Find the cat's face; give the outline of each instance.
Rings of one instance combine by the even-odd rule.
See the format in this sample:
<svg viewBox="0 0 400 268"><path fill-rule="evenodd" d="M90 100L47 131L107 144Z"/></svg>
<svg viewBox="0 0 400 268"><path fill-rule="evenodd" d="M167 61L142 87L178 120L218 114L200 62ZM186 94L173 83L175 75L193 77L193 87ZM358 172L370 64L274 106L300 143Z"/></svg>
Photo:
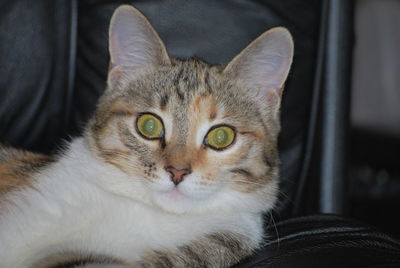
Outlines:
<svg viewBox="0 0 400 268"><path fill-rule="evenodd" d="M256 43L250 46L226 67L211 67L205 63L194 59L183 61L169 58L163 45L154 31L142 15L132 8L124 6L118 9L112 18L110 34L111 69L106 93L101 99L87 134L94 152L103 160L123 171L126 178L110 178L110 185L119 180L117 188L109 186L110 190L170 212L191 212L208 209L249 207L258 211L263 206L266 210L273 205L277 192L278 155L276 142L279 129L278 113L281 89L291 62L291 40L286 30L280 29L271 32L267 44ZM269 72L275 67L278 73L265 75L269 80L265 83L265 77L256 79L260 70L252 71L251 60L259 67L265 48L268 44L272 47L264 55L269 61L264 71ZM282 42L279 48L273 49L277 42ZM138 197L138 189L145 194ZM267 39L268 33L260 38Z"/></svg>

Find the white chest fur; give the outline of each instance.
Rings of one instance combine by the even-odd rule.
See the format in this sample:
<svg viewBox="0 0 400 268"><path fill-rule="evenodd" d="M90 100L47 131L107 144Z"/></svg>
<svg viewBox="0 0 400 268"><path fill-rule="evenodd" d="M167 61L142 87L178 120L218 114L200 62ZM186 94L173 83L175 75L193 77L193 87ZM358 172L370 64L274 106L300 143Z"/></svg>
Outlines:
<svg viewBox="0 0 400 268"><path fill-rule="evenodd" d="M8 197L11 202L7 202L5 208L0 215L0 268L23 268L28 267L37 260L49 254L60 250L71 251L80 251L104 254L131 260L137 260L141 252L146 249L153 249L174 248L190 241L204 234L225 230L237 231L257 240L261 237L261 223L259 214L240 212L210 212L202 214L188 215L176 215L152 208L138 201L113 194L104 190L91 181L98 176L107 176L108 171L82 156L72 155L67 156L55 165L36 177L37 182L34 188L27 188ZM72 146L78 147L82 145L78 139ZM145 198L144 193L136 192L137 196Z"/></svg>

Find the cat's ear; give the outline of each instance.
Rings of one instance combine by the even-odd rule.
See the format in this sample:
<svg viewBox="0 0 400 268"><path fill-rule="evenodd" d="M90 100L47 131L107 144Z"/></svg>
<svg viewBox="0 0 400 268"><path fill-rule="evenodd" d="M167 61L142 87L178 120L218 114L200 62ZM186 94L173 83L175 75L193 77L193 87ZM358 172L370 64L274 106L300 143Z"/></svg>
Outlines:
<svg viewBox="0 0 400 268"><path fill-rule="evenodd" d="M122 5L116 9L111 19L109 31L109 50L111 59L110 66L110 70L117 66L128 67L129 69L146 68L150 66L163 65L170 64L170 60L165 47L158 35L145 16L133 7L128 5Z"/></svg>
<svg viewBox="0 0 400 268"><path fill-rule="evenodd" d="M282 27L276 27L264 33L251 43L226 66L223 72L232 79L235 79L247 85L246 89L255 91L255 95L267 100L274 99L279 102L283 87L291 66L293 55L293 41L291 35L288 30Z"/></svg>

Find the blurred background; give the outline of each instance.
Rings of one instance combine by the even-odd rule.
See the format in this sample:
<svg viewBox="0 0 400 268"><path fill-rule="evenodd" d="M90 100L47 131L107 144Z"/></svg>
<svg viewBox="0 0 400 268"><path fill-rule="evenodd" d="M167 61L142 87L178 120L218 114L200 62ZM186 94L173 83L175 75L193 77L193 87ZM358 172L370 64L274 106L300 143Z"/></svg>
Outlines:
<svg viewBox="0 0 400 268"><path fill-rule="evenodd" d="M353 64L351 94L350 147L350 182L351 216L364 220L400 237L400 181L400 0L357 0L355 4L355 40L353 56Z"/></svg>

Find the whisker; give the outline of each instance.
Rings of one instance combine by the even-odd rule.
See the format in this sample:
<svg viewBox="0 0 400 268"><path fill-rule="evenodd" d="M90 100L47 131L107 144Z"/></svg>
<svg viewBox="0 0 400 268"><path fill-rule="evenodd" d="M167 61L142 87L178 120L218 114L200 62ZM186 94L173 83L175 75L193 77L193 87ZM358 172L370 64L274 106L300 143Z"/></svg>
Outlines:
<svg viewBox="0 0 400 268"><path fill-rule="evenodd" d="M244 183L249 185L262 186L266 186L266 184L254 182L246 180L235 179L231 180L227 179L228 180L223 180L223 182L235 182Z"/></svg>
<svg viewBox="0 0 400 268"><path fill-rule="evenodd" d="M281 195L287 199L290 200L291 199L288 194L280 190L278 190L279 195Z"/></svg>
<svg viewBox="0 0 400 268"><path fill-rule="evenodd" d="M280 246L280 241L278 229L275 221L273 215L272 211L273 210L269 211L269 214L271 218L272 222L273 225L276 233L277 239L278 249Z"/></svg>

